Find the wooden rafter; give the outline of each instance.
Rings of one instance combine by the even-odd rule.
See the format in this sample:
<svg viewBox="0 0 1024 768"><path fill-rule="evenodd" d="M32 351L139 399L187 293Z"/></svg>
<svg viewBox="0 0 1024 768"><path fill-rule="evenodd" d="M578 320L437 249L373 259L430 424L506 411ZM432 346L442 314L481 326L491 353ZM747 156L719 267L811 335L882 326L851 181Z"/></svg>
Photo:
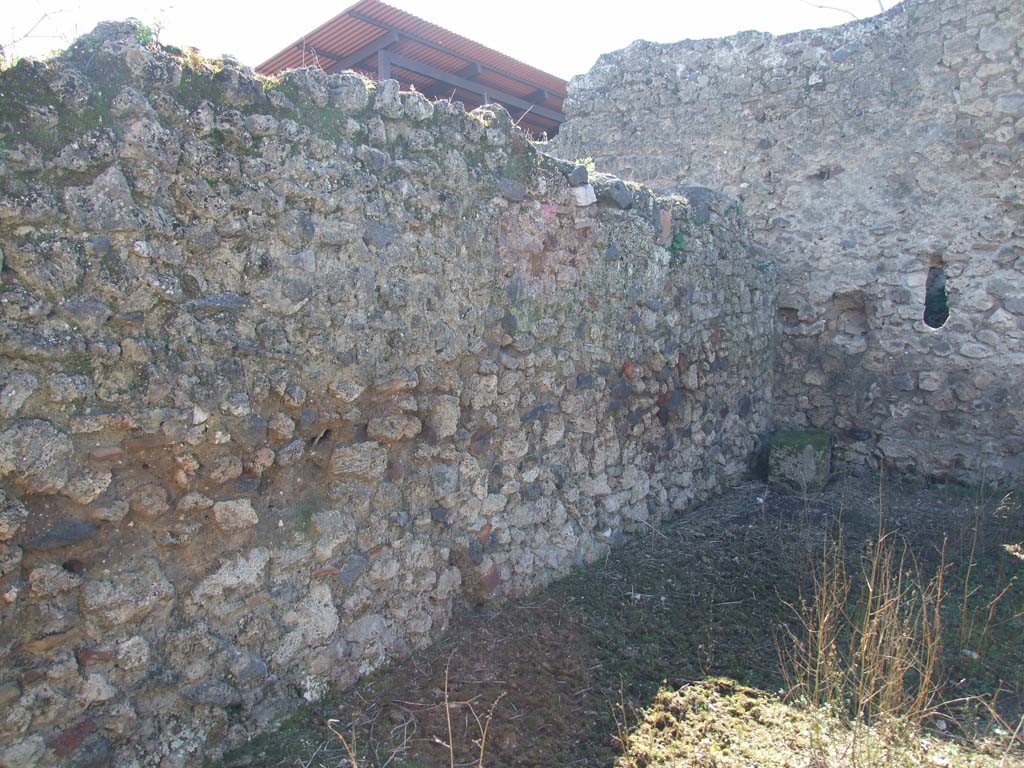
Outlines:
<svg viewBox="0 0 1024 768"><path fill-rule="evenodd" d="M380 37L363 46L352 53L342 57L335 58L335 62L327 71L342 71L353 67L364 61L377 52L399 42L400 34L395 30L391 30Z"/></svg>
<svg viewBox="0 0 1024 768"><path fill-rule="evenodd" d="M464 61L468 64L474 64L479 67L481 72L485 71L524 85L534 87L534 83L516 76L474 61L466 56L444 46L417 35L396 30L404 38L452 57ZM358 20L385 30L395 30L392 26L386 23L358 11L349 11L348 15Z"/></svg>

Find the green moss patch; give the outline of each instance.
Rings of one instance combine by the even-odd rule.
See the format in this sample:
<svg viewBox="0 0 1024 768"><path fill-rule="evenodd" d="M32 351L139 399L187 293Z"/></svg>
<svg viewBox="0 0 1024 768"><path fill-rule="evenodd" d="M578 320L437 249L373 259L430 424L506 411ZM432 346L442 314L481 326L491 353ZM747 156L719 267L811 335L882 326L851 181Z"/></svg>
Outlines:
<svg viewBox="0 0 1024 768"><path fill-rule="evenodd" d="M805 430L807 431L782 431L773 434L769 451L769 477L772 482L781 483L804 492L811 489L820 490L829 482L831 471L831 435L824 431Z"/></svg>
<svg viewBox="0 0 1024 768"><path fill-rule="evenodd" d="M801 450L808 446L817 451L827 451L831 449L831 434L825 431L815 430L806 430L802 431L780 431L773 434L771 440L772 449L792 449Z"/></svg>

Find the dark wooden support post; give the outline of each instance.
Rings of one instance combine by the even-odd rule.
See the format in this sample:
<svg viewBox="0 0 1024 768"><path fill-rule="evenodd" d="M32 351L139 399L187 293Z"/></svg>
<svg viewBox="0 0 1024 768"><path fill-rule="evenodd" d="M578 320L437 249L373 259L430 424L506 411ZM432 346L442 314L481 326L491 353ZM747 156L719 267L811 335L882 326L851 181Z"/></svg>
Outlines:
<svg viewBox="0 0 1024 768"><path fill-rule="evenodd" d="M377 79L380 81L391 79L391 56L388 51L382 49L377 52Z"/></svg>

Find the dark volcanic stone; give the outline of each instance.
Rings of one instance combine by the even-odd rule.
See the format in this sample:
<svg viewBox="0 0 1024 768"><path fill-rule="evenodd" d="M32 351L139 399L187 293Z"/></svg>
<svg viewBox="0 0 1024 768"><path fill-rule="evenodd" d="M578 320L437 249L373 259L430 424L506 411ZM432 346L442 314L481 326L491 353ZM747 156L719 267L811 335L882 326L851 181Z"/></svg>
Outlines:
<svg viewBox="0 0 1024 768"><path fill-rule="evenodd" d="M506 312L501 320L501 325L504 331L510 335L516 333L518 326L518 321L515 315L510 312Z"/></svg>
<svg viewBox="0 0 1024 768"><path fill-rule="evenodd" d="M471 440L469 449L471 454L478 457L489 451L493 442L493 432L486 428L480 428L473 433Z"/></svg>
<svg viewBox="0 0 1024 768"><path fill-rule="evenodd" d="M218 293L204 296L191 302L191 309L199 315L225 312L239 312L250 306L251 300L246 296L234 293Z"/></svg>
<svg viewBox="0 0 1024 768"><path fill-rule="evenodd" d="M181 696L187 701L196 704L224 707L238 706L241 702L241 697L238 691L228 684L220 681L210 681L191 686L182 691Z"/></svg>
<svg viewBox="0 0 1024 768"><path fill-rule="evenodd" d="M616 398L625 398L631 396L633 393L633 387L630 381L622 377L611 389L611 395Z"/></svg>
<svg viewBox="0 0 1024 768"><path fill-rule="evenodd" d="M524 185L511 179L503 178L498 181L499 190L504 198L514 202L521 202L525 197L526 190Z"/></svg>
<svg viewBox="0 0 1024 768"><path fill-rule="evenodd" d="M361 577L370 568L370 559L366 554L359 552L351 555L346 559L337 575L337 579L342 586L349 586Z"/></svg>
<svg viewBox="0 0 1024 768"><path fill-rule="evenodd" d="M254 680L262 679L267 676L268 668L267 663L259 657L253 654L244 652L240 652L229 662L229 670L232 676L237 682L242 683Z"/></svg>
<svg viewBox="0 0 1024 768"><path fill-rule="evenodd" d="M267 418L257 414L253 414L246 417L231 430L232 437L240 444L247 449L253 449L264 444L267 438Z"/></svg>
<svg viewBox="0 0 1024 768"><path fill-rule="evenodd" d="M521 421L524 425L529 424L541 417L548 412L554 409L553 403L542 403L535 406L529 411L521 417Z"/></svg>
<svg viewBox="0 0 1024 768"><path fill-rule="evenodd" d="M234 481L232 488L235 493L244 494L254 494L259 490L260 479L257 477L247 477L243 476Z"/></svg>
<svg viewBox="0 0 1024 768"><path fill-rule="evenodd" d="M82 520L65 519L57 522L48 529L26 540L23 545L28 549L46 550L55 549L81 542L95 535L99 529L94 525Z"/></svg>
<svg viewBox="0 0 1024 768"><path fill-rule="evenodd" d="M526 485L521 489L521 494L524 500L531 501L538 500L542 495L542 485L538 482L534 482Z"/></svg>
<svg viewBox="0 0 1024 768"><path fill-rule="evenodd" d="M107 768L112 765L113 751L112 745L107 737L101 734L93 733L85 739L78 751L71 760L71 768Z"/></svg>
<svg viewBox="0 0 1024 768"><path fill-rule="evenodd" d="M572 187L582 186L588 183L589 175L587 168L583 165L577 165L565 176L568 182Z"/></svg>
<svg viewBox="0 0 1024 768"><path fill-rule="evenodd" d="M444 526L449 525L449 515L447 510L440 506L435 506L430 509L431 520Z"/></svg>
<svg viewBox="0 0 1024 768"><path fill-rule="evenodd" d="M615 180L598 194L599 201L605 202L609 202L624 210L629 208L632 204L633 198L632 193L622 180Z"/></svg>
<svg viewBox="0 0 1024 768"><path fill-rule="evenodd" d="M367 222L364 230L363 239L367 245L372 245L377 248L383 248L390 244L394 239L396 235L396 231L392 228L375 222Z"/></svg>

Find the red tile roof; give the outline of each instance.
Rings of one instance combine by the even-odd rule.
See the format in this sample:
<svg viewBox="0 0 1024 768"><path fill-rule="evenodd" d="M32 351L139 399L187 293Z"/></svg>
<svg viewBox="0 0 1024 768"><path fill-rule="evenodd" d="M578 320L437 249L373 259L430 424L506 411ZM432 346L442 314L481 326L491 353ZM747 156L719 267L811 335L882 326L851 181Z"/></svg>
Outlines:
<svg viewBox="0 0 1024 768"><path fill-rule="evenodd" d="M318 66L328 71L354 69L374 78L391 77L434 98L453 98L463 102L471 109L486 101L502 103L522 127L536 134L543 132L553 135L562 121L562 106L566 93L566 81L377 0L361 0L258 66L256 71L268 75L305 66Z"/></svg>

